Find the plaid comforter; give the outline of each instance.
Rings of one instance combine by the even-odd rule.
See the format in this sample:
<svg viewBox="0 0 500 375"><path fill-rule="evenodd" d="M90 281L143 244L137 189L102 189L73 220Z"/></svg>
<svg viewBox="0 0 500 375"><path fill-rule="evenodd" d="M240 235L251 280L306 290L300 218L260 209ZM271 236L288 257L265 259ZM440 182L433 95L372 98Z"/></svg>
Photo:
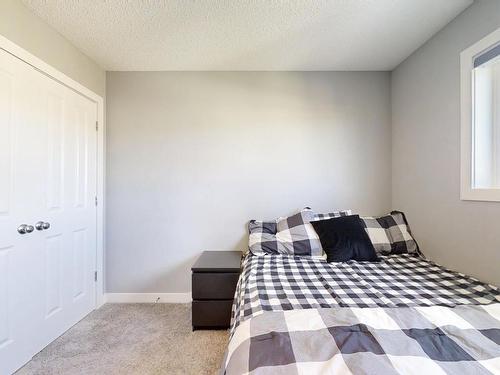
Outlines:
<svg viewBox="0 0 500 375"><path fill-rule="evenodd" d="M249 256L244 259L242 273L236 292L230 341L223 365L225 374L311 374L317 373L368 374L418 373L423 374L483 374L500 373L500 294L498 289L461 274L447 270L435 264L414 256L402 255L385 257L381 263L351 263L331 264L310 257L268 256L259 257Z"/></svg>

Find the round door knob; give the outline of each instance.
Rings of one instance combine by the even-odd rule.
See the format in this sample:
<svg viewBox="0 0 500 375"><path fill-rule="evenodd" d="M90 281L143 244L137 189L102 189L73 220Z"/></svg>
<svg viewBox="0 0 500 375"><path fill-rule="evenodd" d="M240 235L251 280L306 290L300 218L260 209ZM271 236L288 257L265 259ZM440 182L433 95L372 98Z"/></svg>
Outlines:
<svg viewBox="0 0 500 375"><path fill-rule="evenodd" d="M27 225L25 229L26 233L30 233L34 231L34 227L31 225Z"/></svg>
<svg viewBox="0 0 500 375"><path fill-rule="evenodd" d="M44 229L43 227L44 223L43 221L38 221L35 225L36 230L40 231Z"/></svg>
<svg viewBox="0 0 500 375"><path fill-rule="evenodd" d="M28 232L26 231L27 225L25 224L20 225L17 229L18 233L22 234L26 234Z"/></svg>
<svg viewBox="0 0 500 375"><path fill-rule="evenodd" d="M45 231L46 230L50 228L50 223L48 222L43 222L42 227Z"/></svg>

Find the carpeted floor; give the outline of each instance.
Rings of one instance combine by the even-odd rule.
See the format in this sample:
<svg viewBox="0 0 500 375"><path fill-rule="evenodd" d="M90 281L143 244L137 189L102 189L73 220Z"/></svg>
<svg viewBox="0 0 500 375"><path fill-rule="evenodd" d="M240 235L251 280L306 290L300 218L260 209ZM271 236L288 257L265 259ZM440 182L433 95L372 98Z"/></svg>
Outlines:
<svg viewBox="0 0 500 375"><path fill-rule="evenodd" d="M228 340L228 331L191 331L191 304L107 304L92 313L39 353L16 374L20 375L33 374L197 374L213 374L218 372Z"/></svg>

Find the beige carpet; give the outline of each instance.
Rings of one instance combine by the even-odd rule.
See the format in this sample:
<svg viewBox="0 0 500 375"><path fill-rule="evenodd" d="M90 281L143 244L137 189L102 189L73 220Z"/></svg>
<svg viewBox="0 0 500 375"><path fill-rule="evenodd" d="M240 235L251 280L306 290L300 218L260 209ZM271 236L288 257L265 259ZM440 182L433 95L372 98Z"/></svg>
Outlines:
<svg viewBox="0 0 500 375"><path fill-rule="evenodd" d="M227 331L191 331L191 304L107 304L92 313L39 353L27 364L15 374L21 375L32 374L185 374L213 374L218 372L229 337Z"/></svg>

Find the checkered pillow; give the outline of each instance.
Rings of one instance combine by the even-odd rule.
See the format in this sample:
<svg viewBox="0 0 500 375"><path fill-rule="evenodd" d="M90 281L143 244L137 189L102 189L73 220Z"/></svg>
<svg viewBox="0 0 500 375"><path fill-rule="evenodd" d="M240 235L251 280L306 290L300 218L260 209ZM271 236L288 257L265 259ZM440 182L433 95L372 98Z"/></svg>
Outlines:
<svg viewBox="0 0 500 375"><path fill-rule="evenodd" d="M372 217L361 217L362 221L373 245L378 254L388 254L419 253L418 245L412 236L409 226L403 213L398 211L394 211L389 215L383 216L378 218Z"/></svg>
<svg viewBox="0 0 500 375"><path fill-rule="evenodd" d="M339 217L352 215L352 211L350 210L339 210L341 211L336 211L329 213L320 213L322 214L315 213L313 219L310 221L315 221L326 220Z"/></svg>
<svg viewBox="0 0 500 375"><path fill-rule="evenodd" d="M322 247L318 236L310 222L314 219L315 213L309 208L305 208L294 215L278 219L277 224L277 232L276 237L283 245L286 249L288 254L301 256L305 255L316 256L322 256Z"/></svg>
<svg viewBox="0 0 500 375"><path fill-rule="evenodd" d="M254 255L277 254L284 254L302 256L321 256L323 252L319 238L309 221L322 220L335 217L351 215L351 210L340 211L324 214L316 214L308 206L298 213L288 217L283 217L279 218L274 221L263 221L251 220L248 225L249 231L249 249Z"/></svg>
<svg viewBox="0 0 500 375"><path fill-rule="evenodd" d="M248 225L249 233L249 249L252 254L258 256L268 254L275 254L286 253L285 249L278 241L276 237L277 229L277 221L271 221L267 222L263 221L251 220Z"/></svg>

